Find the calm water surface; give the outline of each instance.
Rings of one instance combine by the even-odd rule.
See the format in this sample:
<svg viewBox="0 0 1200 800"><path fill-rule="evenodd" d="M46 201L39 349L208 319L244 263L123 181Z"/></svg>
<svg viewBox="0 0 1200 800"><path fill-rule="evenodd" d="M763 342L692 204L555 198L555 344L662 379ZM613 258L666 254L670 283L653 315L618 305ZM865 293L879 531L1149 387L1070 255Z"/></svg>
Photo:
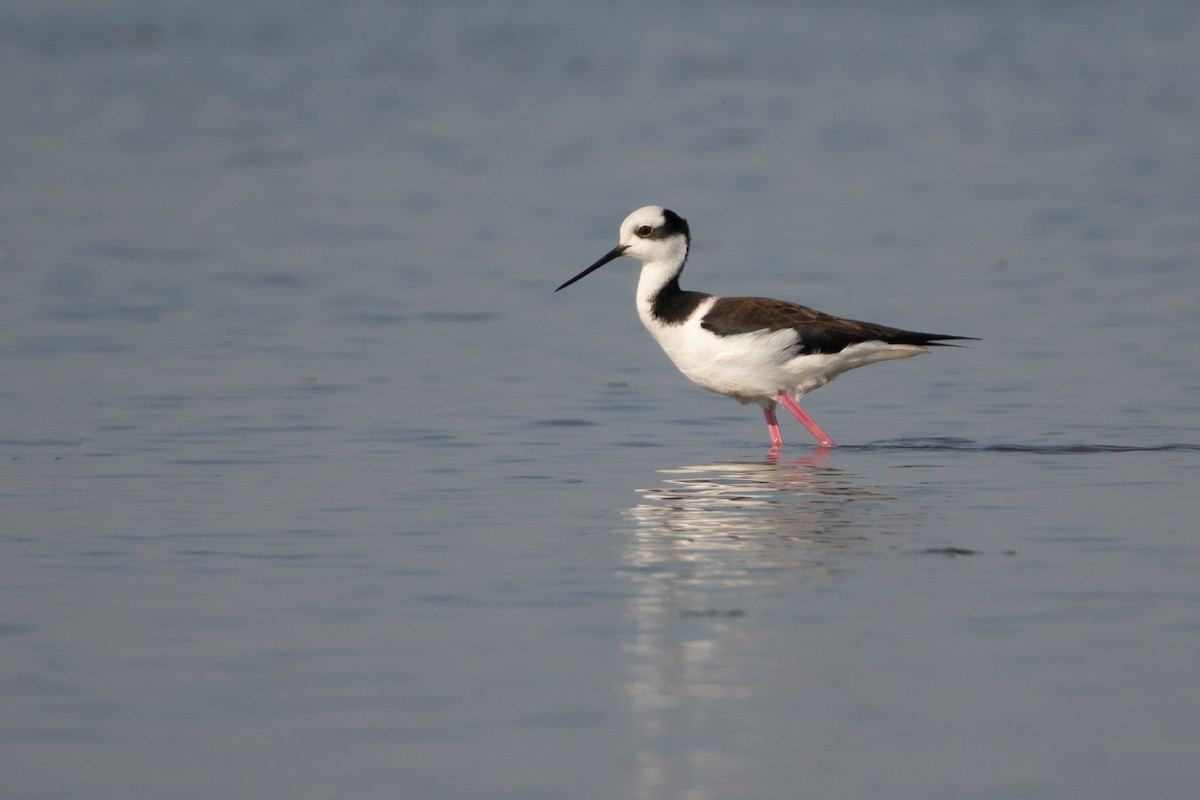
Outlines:
<svg viewBox="0 0 1200 800"><path fill-rule="evenodd" d="M1200 12L1191 3L945 4L618 3L598 8L548 3L300 3L17 0L0 9L0 509L0 797L15 798L392 797L438 799L1193 798L1200 783L1199 359L1190 343L1200 338ZM621 218L644 203L664 203L690 219L695 239L685 287L784 297L859 319L981 337L982 343L847 375L805 403L843 448L818 452L798 425L781 419L789 446L772 459L760 413L689 386L640 327L633 308L634 266L618 262L557 296L551 289L612 247Z"/></svg>

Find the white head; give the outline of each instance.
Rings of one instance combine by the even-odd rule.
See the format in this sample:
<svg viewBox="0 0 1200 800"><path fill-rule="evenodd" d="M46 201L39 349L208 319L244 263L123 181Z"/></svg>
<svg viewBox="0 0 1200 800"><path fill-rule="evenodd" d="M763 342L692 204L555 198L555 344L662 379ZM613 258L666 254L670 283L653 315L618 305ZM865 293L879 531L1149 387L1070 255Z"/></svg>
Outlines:
<svg viewBox="0 0 1200 800"><path fill-rule="evenodd" d="M653 263L661 264L676 274L681 270L687 257L690 241L690 233L687 221L674 212L656 205L641 207L629 215L623 222L620 229L619 244L599 260L579 274L559 286L557 291L579 280L604 265L622 256L629 256L646 264Z"/></svg>

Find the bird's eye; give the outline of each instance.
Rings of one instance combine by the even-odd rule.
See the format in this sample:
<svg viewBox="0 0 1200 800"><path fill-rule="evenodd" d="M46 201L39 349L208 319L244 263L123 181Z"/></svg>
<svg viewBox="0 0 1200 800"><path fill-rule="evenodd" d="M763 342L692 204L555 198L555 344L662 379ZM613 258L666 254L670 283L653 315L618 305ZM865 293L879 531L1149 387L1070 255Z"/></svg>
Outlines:
<svg viewBox="0 0 1200 800"><path fill-rule="evenodd" d="M644 237L648 236L652 233L653 229L650 225L642 225L637 228L635 232L639 237Z"/></svg>

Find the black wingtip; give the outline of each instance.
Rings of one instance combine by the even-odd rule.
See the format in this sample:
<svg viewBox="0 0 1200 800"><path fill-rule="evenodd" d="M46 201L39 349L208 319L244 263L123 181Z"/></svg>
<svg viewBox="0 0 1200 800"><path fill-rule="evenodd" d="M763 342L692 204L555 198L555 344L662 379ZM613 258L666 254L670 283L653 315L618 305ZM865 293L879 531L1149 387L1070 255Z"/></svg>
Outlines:
<svg viewBox="0 0 1200 800"><path fill-rule="evenodd" d="M970 341L982 341L980 337L938 335L928 335L928 339L920 344L927 346L962 347L966 345L952 343L945 340Z"/></svg>

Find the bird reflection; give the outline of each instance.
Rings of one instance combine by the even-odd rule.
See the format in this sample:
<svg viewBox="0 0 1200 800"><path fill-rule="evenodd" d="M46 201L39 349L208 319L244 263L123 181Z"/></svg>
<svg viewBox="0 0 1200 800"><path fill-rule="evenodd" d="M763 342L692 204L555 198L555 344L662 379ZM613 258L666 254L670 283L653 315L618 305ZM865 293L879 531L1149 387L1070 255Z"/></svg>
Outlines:
<svg viewBox="0 0 1200 800"><path fill-rule="evenodd" d="M638 501L627 513L629 538L626 575L634 583L630 609L634 632L622 649L628 672L624 682L636 732L631 796L642 798L673 796L716 798L730 796L724 781L755 766L755 683L762 671L772 669L763 653L773 652L770 637L779 620L760 614L780 597L795 592L803 575L827 584L843 571L856 553L871 551L881 532L900 520L897 499L832 465L820 451L806 459L708 464L659 470L660 484L638 490Z"/></svg>
<svg viewBox="0 0 1200 800"><path fill-rule="evenodd" d="M764 568L773 571L784 566L821 566L827 554L848 548L863 535L854 531L868 505L884 504L893 500L847 477L842 470L826 465L819 450L817 456L785 463L775 461L718 463L661 470L663 485L638 490L641 501L627 512L636 524L630 561L638 567L709 564L709 576L729 580L749 569Z"/></svg>

